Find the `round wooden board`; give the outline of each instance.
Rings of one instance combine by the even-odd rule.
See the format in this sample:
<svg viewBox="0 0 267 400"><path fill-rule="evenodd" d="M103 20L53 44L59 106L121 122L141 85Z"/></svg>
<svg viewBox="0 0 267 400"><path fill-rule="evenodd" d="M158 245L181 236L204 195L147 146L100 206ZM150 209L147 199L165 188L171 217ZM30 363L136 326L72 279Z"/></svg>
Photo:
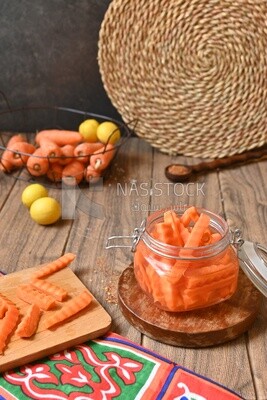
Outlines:
<svg viewBox="0 0 267 400"><path fill-rule="evenodd" d="M158 341L176 346L185 347L204 347L221 344L236 338L248 330L254 321L258 313L262 296L245 275L242 271L240 271L237 291L231 298L219 304L199 310L177 313L167 312L160 309L154 305L152 300L142 291L137 282L134 275L134 271L132 267L127 267L120 276L118 287L118 300L121 311L127 320L137 329L146 335Z"/></svg>

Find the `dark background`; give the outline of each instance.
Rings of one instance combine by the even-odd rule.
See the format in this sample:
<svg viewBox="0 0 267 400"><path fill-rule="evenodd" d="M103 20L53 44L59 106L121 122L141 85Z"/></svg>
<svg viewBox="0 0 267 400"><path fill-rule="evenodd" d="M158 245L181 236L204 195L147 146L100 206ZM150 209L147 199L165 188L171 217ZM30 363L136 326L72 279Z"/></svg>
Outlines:
<svg viewBox="0 0 267 400"><path fill-rule="evenodd" d="M0 0L0 91L4 92L12 108L27 106L43 105L68 107L101 114L120 119L119 115L111 103L103 87L97 60L98 40L100 26L110 1L105 0ZM0 112L7 107L0 95Z"/></svg>

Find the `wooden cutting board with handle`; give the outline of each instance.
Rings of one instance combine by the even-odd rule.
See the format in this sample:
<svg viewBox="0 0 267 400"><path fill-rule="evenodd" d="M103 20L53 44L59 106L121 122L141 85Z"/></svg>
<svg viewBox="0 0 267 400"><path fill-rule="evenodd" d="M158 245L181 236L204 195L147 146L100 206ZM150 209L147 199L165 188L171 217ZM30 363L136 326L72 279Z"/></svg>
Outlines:
<svg viewBox="0 0 267 400"><path fill-rule="evenodd" d="M81 311L66 322L59 325L53 329L48 330L44 329L44 323L45 319L63 304L67 303L69 299L78 294L86 288L84 285L69 267L68 267L48 277L47 280L64 288L69 292L69 298L63 303L58 303L58 308L48 311L43 312L38 328L37 332L32 338L26 339L22 339L13 334L4 351L4 355L0 355L0 372L6 371L68 348L88 340L96 338L102 335L108 331L111 325L111 318L105 310L95 298L88 307ZM16 288L18 284L29 283L32 273L41 266L27 269L0 277L0 293L7 297L17 305L22 315L26 311L27 304L25 303L16 296Z"/></svg>

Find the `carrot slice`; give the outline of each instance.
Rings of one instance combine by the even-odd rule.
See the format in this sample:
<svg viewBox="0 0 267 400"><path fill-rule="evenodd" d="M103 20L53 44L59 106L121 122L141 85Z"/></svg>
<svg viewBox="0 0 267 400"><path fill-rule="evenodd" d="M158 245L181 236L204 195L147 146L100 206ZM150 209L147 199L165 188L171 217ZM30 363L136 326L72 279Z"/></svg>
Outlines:
<svg viewBox="0 0 267 400"><path fill-rule="evenodd" d="M10 301L2 296L2 297L6 303L7 307L7 310L4 316L0 321L0 354L3 354L4 349L6 346L9 336L17 325L19 317L19 311L15 305L15 304Z"/></svg>
<svg viewBox="0 0 267 400"><path fill-rule="evenodd" d="M50 275L66 267L73 261L76 256L74 254L70 253L66 253L66 254L59 258L43 266L37 271L33 273L32 277L35 278L42 278L46 276Z"/></svg>
<svg viewBox="0 0 267 400"><path fill-rule="evenodd" d="M61 302L67 298L68 296L68 292L64 289L46 280L38 279L34 279L30 282L35 288L44 293L50 295L56 299L57 300Z"/></svg>
<svg viewBox="0 0 267 400"><path fill-rule="evenodd" d="M30 337L36 332L40 318L41 314L41 310L37 304L31 304L28 308L17 329L16 332L20 337Z"/></svg>
<svg viewBox="0 0 267 400"><path fill-rule="evenodd" d="M64 321L70 317L76 314L90 304L92 300L92 297L90 293L86 290L83 291L83 292L78 295L74 297L65 305L59 310L53 313L45 322L45 328L48 329L53 326Z"/></svg>
<svg viewBox="0 0 267 400"><path fill-rule="evenodd" d="M103 144L99 142L94 143L90 143L86 142L87 143L82 143L77 146L74 150L74 155L78 161L80 161L84 163L89 163L91 155L102 148L103 150Z"/></svg>
<svg viewBox="0 0 267 400"><path fill-rule="evenodd" d="M56 303L54 298L39 291L29 284L18 285L16 292L17 296L22 300L30 304L34 304L38 305L41 309L45 310L49 310L55 307Z"/></svg>

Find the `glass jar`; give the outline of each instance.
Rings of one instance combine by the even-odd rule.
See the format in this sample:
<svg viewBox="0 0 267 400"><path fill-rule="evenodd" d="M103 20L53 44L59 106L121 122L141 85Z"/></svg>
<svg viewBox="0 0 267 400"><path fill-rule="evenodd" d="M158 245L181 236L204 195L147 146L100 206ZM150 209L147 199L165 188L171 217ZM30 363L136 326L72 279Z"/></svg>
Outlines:
<svg viewBox="0 0 267 400"><path fill-rule="evenodd" d="M167 209L152 213L146 221L145 228L139 238L134 256L134 271L136 279L140 287L153 301L156 306L166 311L175 312L187 311L210 306L221 302L227 299L235 293L237 286L239 264L236 250L231 244L229 228L225 220L218 215L204 209L198 209L198 213L206 213L210 219L209 229L214 233L219 233L222 237L215 243L205 246L186 248L164 243L154 238L151 234L155 225L163 221L163 217ZM176 215L181 216L183 211L176 210Z"/></svg>

